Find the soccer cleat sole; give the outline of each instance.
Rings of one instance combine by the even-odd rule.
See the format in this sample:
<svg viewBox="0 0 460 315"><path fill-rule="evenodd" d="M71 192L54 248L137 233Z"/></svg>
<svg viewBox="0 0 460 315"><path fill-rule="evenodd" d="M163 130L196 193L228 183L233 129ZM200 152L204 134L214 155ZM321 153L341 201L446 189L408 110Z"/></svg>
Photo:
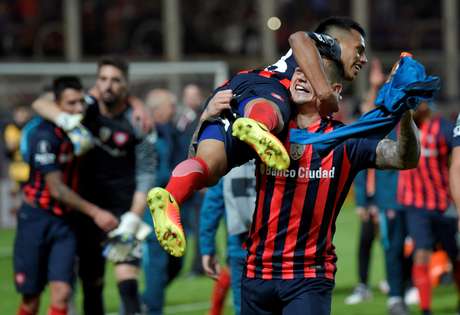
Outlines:
<svg viewBox="0 0 460 315"><path fill-rule="evenodd" d="M288 168L290 163L290 158L284 146L278 138L272 134L262 125L253 119L247 118L239 118L233 123L232 130L232 134L233 136L250 145L257 153L261 159L267 166L280 170L284 170Z"/></svg>
<svg viewBox="0 0 460 315"><path fill-rule="evenodd" d="M159 242L163 249L173 256L180 257L184 255L186 246L186 241L184 232L181 226L172 221L167 212L176 210L169 210L169 206L174 206L175 202L169 192L162 188L152 188L148 194L147 201L154 224L155 233ZM176 203L177 210L178 212L179 208Z"/></svg>

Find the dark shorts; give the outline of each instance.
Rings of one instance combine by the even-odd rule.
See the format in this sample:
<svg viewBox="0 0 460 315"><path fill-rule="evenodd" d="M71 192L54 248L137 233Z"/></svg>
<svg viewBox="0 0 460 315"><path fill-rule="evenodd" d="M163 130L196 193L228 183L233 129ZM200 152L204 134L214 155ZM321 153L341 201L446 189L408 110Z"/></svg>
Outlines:
<svg viewBox="0 0 460 315"><path fill-rule="evenodd" d="M273 102L276 104L282 116L285 126L288 122L291 114L290 103L290 96L289 91L274 78L269 78L263 77L255 73L249 73L245 74L238 74L223 86L217 89L214 94L221 90L231 89L236 96L236 102L232 102L232 111L240 117L244 116L244 105L251 100L257 98L264 98ZM201 127L198 134L198 142L208 139L218 140L224 142L229 169L243 164L256 157L252 149L246 144L232 136L232 120L227 116L223 115L220 119L212 122L205 122Z"/></svg>
<svg viewBox="0 0 460 315"><path fill-rule="evenodd" d="M331 301L332 291L334 287L334 281L324 278L311 278L287 280L273 280L251 279L243 277L241 291L241 315L308 315L329 315L331 312Z"/></svg>
<svg viewBox="0 0 460 315"><path fill-rule="evenodd" d="M423 249L432 250L436 243L441 243L443 247L450 257L455 257L457 252L456 238L457 228L457 219L452 217L447 216L442 212L437 210L417 209L419 208L408 207L406 210L406 220L409 234L414 241L416 249Z"/></svg>
<svg viewBox="0 0 460 315"><path fill-rule="evenodd" d="M242 108L240 105L249 99L260 98L264 98L273 102L279 110L285 124L289 121L291 113L290 100L290 93L288 89L282 85L278 79L274 78L268 78L255 73L248 73L244 74L239 74L230 79L225 85L217 89L215 92L227 89L231 89L234 95L236 95L236 101L232 104L234 112L237 112L241 117L243 114Z"/></svg>
<svg viewBox="0 0 460 315"><path fill-rule="evenodd" d="M75 277L76 257L76 240L74 232L71 228L67 221L43 210L23 204L19 210L17 216L18 222L14 247L14 267L16 288L19 293L28 295L32 295L41 293L48 282L55 281L61 281L72 285Z"/></svg>

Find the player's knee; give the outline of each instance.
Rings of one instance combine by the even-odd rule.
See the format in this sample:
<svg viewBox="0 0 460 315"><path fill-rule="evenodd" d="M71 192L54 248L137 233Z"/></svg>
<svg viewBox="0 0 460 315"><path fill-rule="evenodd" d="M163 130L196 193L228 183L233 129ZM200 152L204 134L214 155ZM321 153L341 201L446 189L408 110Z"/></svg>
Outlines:
<svg viewBox="0 0 460 315"><path fill-rule="evenodd" d="M51 304L60 308L66 308L71 298L72 290L70 285L66 283L60 282L51 282L50 286L51 296Z"/></svg>

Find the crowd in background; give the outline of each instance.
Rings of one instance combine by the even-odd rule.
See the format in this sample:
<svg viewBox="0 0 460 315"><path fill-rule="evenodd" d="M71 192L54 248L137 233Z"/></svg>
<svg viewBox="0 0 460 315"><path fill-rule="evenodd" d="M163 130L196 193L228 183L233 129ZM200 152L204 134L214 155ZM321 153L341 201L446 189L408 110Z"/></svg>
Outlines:
<svg viewBox="0 0 460 315"><path fill-rule="evenodd" d="M83 57L90 57L110 53L126 53L131 56L161 56L163 51L161 18L162 10L162 1L101 1L80 1L82 9ZM184 33L184 52L186 56L205 55L221 59L227 56L257 56L260 52L260 37L257 16L257 1L251 2L240 0L232 2L232 10L228 10L228 3L224 1L181 1L181 17ZM64 49L62 21L62 0L18 0L20 1L7 0L0 3L0 26L3 31L0 35L0 56L8 58L47 57L62 58ZM430 0L418 1L414 0L401 2L393 1L371 1L370 35L374 43L373 49L380 50L400 49L400 47L441 49L441 6L432 6ZM283 24L277 35L278 51L284 51L287 47L287 38L293 31L310 28L326 16L350 14L351 1L329 0L301 1L284 0L279 2L279 16ZM212 35L206 31L213 28ZM411 23L409 27L405 27L404 23ZM414 19L419 21L424 23L414 23ZM421 33L425 36L415 36Z"/></svg>
<svg viewBox="0 0 460 315"><path fill-rule="evenodd" d="M175 95L165 88L152 88L143 99L147 113L154 124L157 138L155 144L157 155L156 180L155 186L164 187L174 167L187 157L190 140L197 125L204 101L206 97L200 86L191 83L184 86L181 95ZM380 171L368 170L360 175L355 182L357 213L362 222L358 258L358 285L345 303L355 304L370 298L372 294L368 286L368 281L371 247L379 229L385 252L391 249L388 224L399 215L399 207L396 203L398 173L393 171ZM146 285L142 300L152 314L161 314L163 307L165 288L178 274L182 266L182 259L168 255L159 245L154 233L147 238L144 245L143 262ZM16 202L11 204L13 213L18 206L17 200L20 198L19 187L25 181L24 174L26 166L18 154L21 129L33 115L31 108L24 103L14 108L8 120L2 123L1 159L8 158L10 167L4 170L4 177L7 173L12 181L11 196ZM195 238L194 259L192 274L203 274L203 270L199 248L200 244L199 230L200 210L205 192L198 192L188 203L183 205L183 212L186 232ZM339 114L344 121L351 121L353 113L358 115L371 109L378 87L384 82L384 76L380 67L373 65L371 70L370 83L371 89L364 102L357 102L349 99L342 105L343 109ZM146 211L144 219L147 223L152 224L150 214ZM395 258L387 257L387 267L394 263ZM385 187L386 196L377 197L377 193L383 192L381 187ZM412 283L410 279L397 279L409 282L409 289ZM436 104L430 104L432 110L436 112ZM228 280L223 280L223 286L228 286ZM441 275L435 281L442 282ZM445 267L446 274L452 269ZM393 290L390 284L390 297ZM387 188L394 188L391 192ZM354 108L355 103L360 105ZM389 200L394 201L389 205Z"/></svg>

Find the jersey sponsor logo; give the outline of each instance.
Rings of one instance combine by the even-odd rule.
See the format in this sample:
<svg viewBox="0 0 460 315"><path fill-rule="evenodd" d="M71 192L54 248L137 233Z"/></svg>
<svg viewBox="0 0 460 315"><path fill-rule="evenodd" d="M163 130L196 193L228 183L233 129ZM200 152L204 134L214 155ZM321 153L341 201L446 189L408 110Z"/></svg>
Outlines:
<svg viewBox="0 0 460 315"><path fill-rule="evenodd" d="M111 128L105 127L104 126L99 129L99 138L100 138L102 142L107 142L109 140L112 133L113 132L109 129Z"/></svg>
<svg viewBox="0 0 460 315"><path fill-rule="evenodd" d="M304 167L300 167L297 169L278 170L268 167L265 170L265 175L272 176L291 178L298 178L303 179L307 178L310 179L333 178L335 177L335 165L330 170L321 168L314 170Z"/></svg>
<svg viewBox="0 0 460 315"><path fill-rule="evenodd" d="M124 145L128 141L129 137L129 135L125 132L120 131L116 131L113 135L113 139L116 145L120 147Z"/></svg>
<svg viewBox="0 0 460 315"><path fill-rule="evenodd" d="M303 155L305 151L306 145L294 143L292 143L290 147L290 155L293 160L297 160L301 158Z"/></svg>
<svg viewBox="0 0 460 315"><path fill-rule="evenodd" d="M56 159L56 155L54 153L50 153L51 149L51 144L46 140L42 140L37 143L37 152L34 157L34 161L39 164L45 165L54 163Z"/></svg>

